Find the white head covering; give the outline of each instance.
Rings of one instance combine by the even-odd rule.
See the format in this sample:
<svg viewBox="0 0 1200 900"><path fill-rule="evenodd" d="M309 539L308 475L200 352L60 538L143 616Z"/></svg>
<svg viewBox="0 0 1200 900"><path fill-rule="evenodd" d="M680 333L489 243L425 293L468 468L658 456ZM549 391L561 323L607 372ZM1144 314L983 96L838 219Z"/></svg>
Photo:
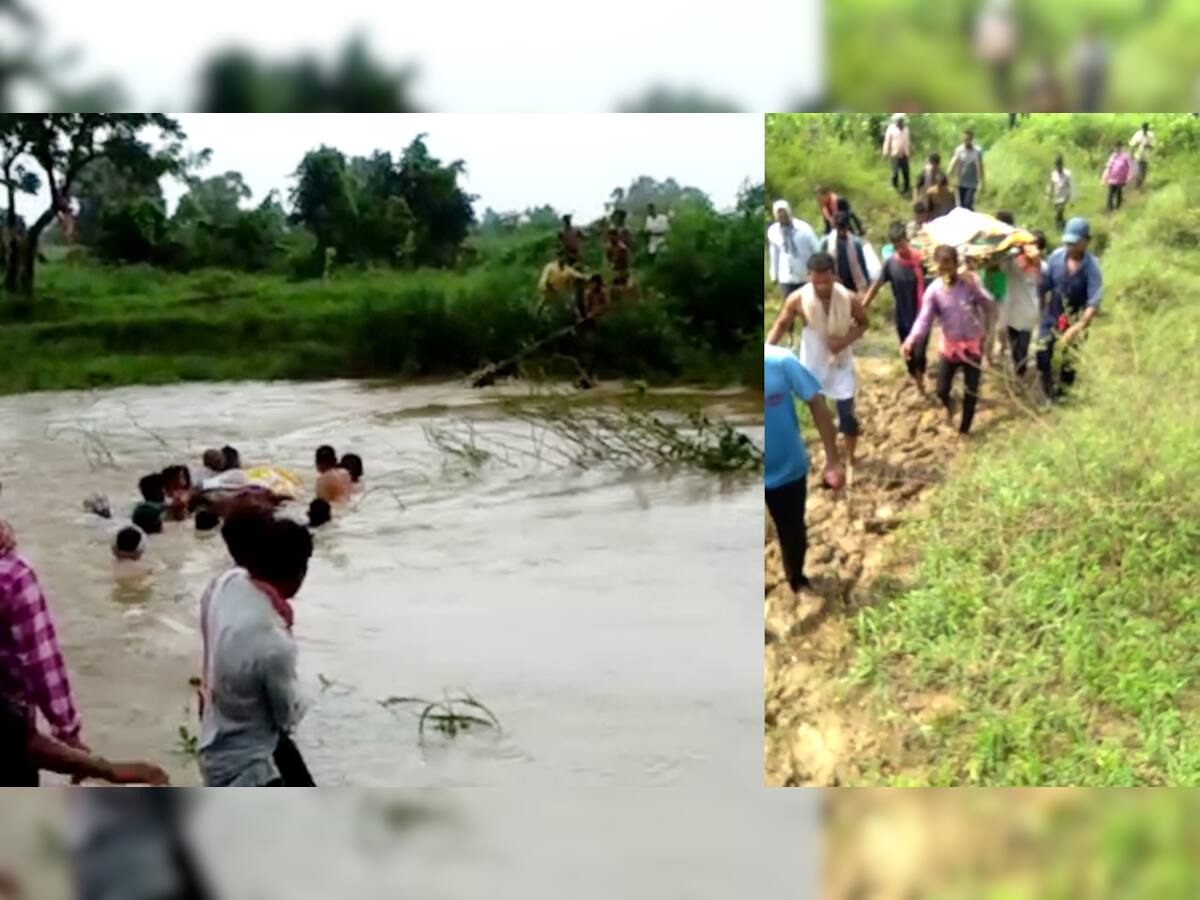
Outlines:
<svg viewBox="0 0 1200 900"><path fill-rule="evenodd" d="M902 121L906 118L904 113L894 113L891 117L891 122L896 123Z"/></svg>
<svg viewBox="0 0 1200 900"><path fill-rule="evenodd" d="M773 212L776 216L781 209L787 211L790 217L791 213L789 202L783 199L777 199L773 205Z"/></svg>

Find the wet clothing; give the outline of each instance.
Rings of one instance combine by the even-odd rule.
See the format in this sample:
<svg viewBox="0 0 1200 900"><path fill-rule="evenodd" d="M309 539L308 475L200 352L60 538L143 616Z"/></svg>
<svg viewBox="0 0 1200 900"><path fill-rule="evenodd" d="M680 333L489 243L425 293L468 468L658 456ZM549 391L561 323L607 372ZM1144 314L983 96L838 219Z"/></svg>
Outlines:
<svg viewBox="0 0 1200 900"><path fill-rule="evenodd" d="M807 451L802 438L794 398L808 402L821 392L820 382L800 361L792 351L784 347L764 345L764 487L769 490L806 479L809 461Z"/></svg>
<svg viewBox="0 0 1200 900"><path fill-rule="evenodd" d="M205 704L200 737L200 767L207 786L260 786L282 776L273 758L281 736L294 730L304 712L296 672L296 645L274 599L242 570L234 569L219 578L204 608L205 668L209 696Z"/></svg>
<svg viewBox="0 0 1200 900"><path fill-rule="evenodd" d="M31 727L35 724L37 711L41 712L51 726L53 737L71 745L78 739L81 729L81 720L74 703L69 678L45 595L32 568L14 552L0 555L0 695L22 709Z"/></svg>

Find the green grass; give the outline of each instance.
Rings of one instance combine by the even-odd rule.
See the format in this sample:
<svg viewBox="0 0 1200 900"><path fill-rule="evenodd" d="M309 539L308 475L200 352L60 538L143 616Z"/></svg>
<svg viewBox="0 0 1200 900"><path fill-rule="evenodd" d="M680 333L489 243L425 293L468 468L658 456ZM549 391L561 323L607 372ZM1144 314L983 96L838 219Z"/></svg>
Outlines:
<svg viewBox="0 0 1200 900"><path fill-rule="evenodd" d="M1200 785L1200 744L1193 725L1200 705L1200 396L1198 392L1200 336L1200 170L1189 154L1159 163L1146 198L1133 195L1122 212L1105 222L1098 179L1079 179L1083 191L1076 205L1101 231L1106 298L1085 350L1080 386L1070 403L1037 424L1028 418L984 438L933 497L931 513L899 540L913 569L904 586L856 617L857 653L840 692L868 704L881 721L906 721L898 709L906 694L947 694L955 700L951 711L930 724L906 726L906 769L870 772L866 780L893 784L1070 785ZM1034 187L1055 147L1039 145L1036 129L999 139L989 157L993 189L983 208L1005 203L1023 223L1047 218ZM860 186L869 206L884 199L862 172L847 172L847 180Z"/></svg>
<svg viewBox="0 0 1200 900"><path fill-rule="evenodd" d="M830 43L838 51L830 54L829 101L838 108L889 109L903 103L936 110L999 110L1007 106L994 94L990 73L976 59L970 36L973 16L983 4L976 0L951 0L935 4L912 0L841 0L830 7ZM1015 0L1023 24L1013 85L1021 98L1040 58L1049 56L1070 104L1078 97L1068 55L1089 22L1094 22L1114 47L1105 108L1116 110L1188 108L1193 95L1194 55L1188 34L1194 34L1200 19L1200 10L1189 0L1164 0L1153 4L1138 0L1070 0L1057 3ZM1145 10L1152 5L1158 8L1152 15Z"/></svg>
<svg viewBox="0 0 1200 900"><path fill-rule="evenodd" d="M538 271L525 265L488 266L465 272L344 272L330 281L293 282L280 275L203 271L181 275L146 266L105 267L88 263L57 261L41 266L36 300L30 309L14 306L0 295L0 393L179 381L348 377L449 377L507 357L555 326L540 310L533 288ZM684 382L725 385L756 377L745 350L714 349L692 335L676 301L654 293L645 304L609 314L590 343L566 342L560 349L593 365L602 377L635 377L655 383Z"/></svg>

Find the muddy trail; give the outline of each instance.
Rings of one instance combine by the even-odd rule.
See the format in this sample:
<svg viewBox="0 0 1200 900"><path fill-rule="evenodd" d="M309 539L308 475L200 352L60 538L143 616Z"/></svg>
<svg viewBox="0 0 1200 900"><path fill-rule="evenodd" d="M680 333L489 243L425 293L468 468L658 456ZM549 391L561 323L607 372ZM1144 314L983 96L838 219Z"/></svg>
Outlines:
<svg viewBox="0 0 1200 900"><path fill-rule="evenodd" d="M823 451L818 440L810 444L810 476L807 506L808 544L805 571L824 601L820 609L798 608L788 587L773 525L766 515L765 568L765 690L766 780L770 786L831 786L858 782L867 763L891 771L905 766L905 730L943 711L950 698L899 689L903 703L889 722L878 721L841 686L854 658L854 619L858 611L897 593L911 564L898 551L907 524L921 518L929 489L946 479L960 454L968 453L995 427L1019 414L1014 382L1001 369L984 367L980 399L969 438L961 438L936 399L922 399L908 380L897 358L858 358L856 409L862 428L853 485L835 492L819 485ZM961 404L963 384L959 375L951 394ZM931 368L938 344L935 336L930 343Z"/></svg>

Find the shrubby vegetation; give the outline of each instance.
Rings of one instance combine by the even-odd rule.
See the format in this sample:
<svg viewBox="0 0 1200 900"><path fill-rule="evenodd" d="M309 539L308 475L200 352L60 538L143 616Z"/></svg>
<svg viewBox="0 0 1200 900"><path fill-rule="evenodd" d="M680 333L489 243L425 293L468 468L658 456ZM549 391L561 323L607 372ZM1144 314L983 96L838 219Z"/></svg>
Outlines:
<svg viewBox="0 0 1200 900"><path fill-rule="evenodd" d="M0 121L0 136L12 136L14 157L36 175L38 164L28 151L32 120L56 136L57 176L78 208L71 236L49 210L32 251L49 259L0 302L0 352L9 363L0 371L0 390L10 391L186 379L455 375L507 357L554 328L566 310L547 310L535 291L540 268L556 254L560 213L547 205L518 213L487 211L476 224L471 198L459 185L464 162L434 159L420 137L400 152L349 158L333 147L316 148L300 160L290 197L270 196L247 208L248 189L238 172L200 175L207 155L187 156L173 120L63 115ZM636 234L649 201L673 213L672 238L657 260L640 253L633 264L646 301L608 314L593 335L565 341L554 349L602 376L713 382L757 381L755 309L761 303L755 267L760 244L761 187L749 187L735 210L717 212L702 191L643 177L608 199L629 209ZM187 179L188 190L169 215L158 182L165 171ZM599 235L603 222L576 222L589 232L585 263L602 271ZM138 133L156 123L176 139L153 153ZM15 162L6 172L15 193L28 173ZM576 362L548 360L547 372L575 373ZM112 150L81 165L78 161L117 140Z"/></svg>

